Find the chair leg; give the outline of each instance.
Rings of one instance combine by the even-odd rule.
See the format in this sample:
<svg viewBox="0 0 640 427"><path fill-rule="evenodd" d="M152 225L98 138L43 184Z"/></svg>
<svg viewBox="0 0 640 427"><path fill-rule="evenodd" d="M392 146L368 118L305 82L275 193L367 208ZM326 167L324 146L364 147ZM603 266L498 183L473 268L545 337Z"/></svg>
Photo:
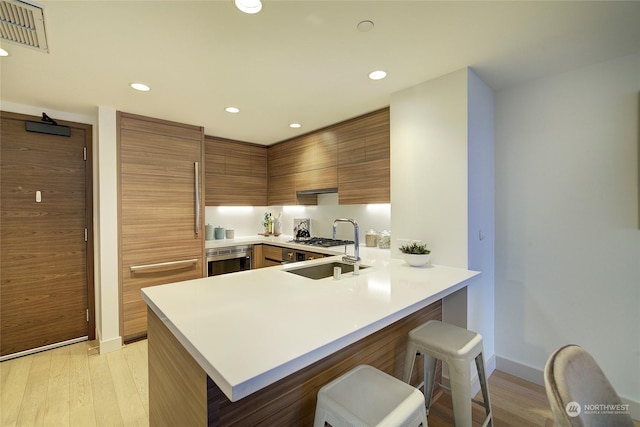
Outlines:
<svg viewBox="0 0 640 427"><path fill-rule="evenodd" d="M428 415L432 397L435 378L436 365L437 359L423 353L424 363L424 388L425 404L427 415Z"/></svg>
<svg viewBox="0 0 640 427"><path fill-rule="evenodd" d="M456 427L472 427L472 422L471 400L470 379L470 365L468 361L462 360L448 360L449 373L451 393L455 424Z"/></svg>
<svg viewBox="0 0 640 427"><path fill-rule="evenodd" d="M415 361L417 351L417 347L414 342L409 341L407 347L405 357L405 361L403 373L403 381L408 384L410 384L411 378L412 373Z"/></svg>
<svg viewBox="0 0 640 427"><path fill-rule="evenodd" d="M493 417L491 412L491 408L488 388L485 369L484 364L483 353L480 353L475 359L481 390L482 392L484 405L487 417L489 419L487 425L493 427Z"/></svg>

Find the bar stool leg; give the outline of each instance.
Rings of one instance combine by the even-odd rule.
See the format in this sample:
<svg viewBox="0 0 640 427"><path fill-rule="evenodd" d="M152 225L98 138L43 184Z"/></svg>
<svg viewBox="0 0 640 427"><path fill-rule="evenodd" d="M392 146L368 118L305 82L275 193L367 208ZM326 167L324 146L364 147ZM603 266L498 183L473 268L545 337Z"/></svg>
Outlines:
<svg viewBox="0 0 640 427"><path fill-rule="evenodd" d="M483 397L484 406L488 420L488 425L493 427L493 417L492 417L490 401L486 377L486 373L484 365L483 353L480 353L475 359L481 389Z"/></svg>
<svg viewBox="0 0 640 427"><path fill-rule="evenodd" d="M410 384L411 377L415 361L417 351L417 347L415 343L409 341L407 347L405 356L405 360L403 374L403 381L408 384Z"/></svg>
<svg viewBox="0 0 640 427"><path fill-rule="evenodd" d="M423 353L424 363L424 386L425 404L427 415L429 414L430 405L432 398L433 391L435 380L435 375L437 359L428 355Z"/></svg>
<svg viewBox="0 0 640 427"><path fill-rule="evenodd" d="M470 384L470 365L468 360L448 360L447 364L449 368L449 373L451 393L455 423L456 427L472 427L471 395Z"/></svg>

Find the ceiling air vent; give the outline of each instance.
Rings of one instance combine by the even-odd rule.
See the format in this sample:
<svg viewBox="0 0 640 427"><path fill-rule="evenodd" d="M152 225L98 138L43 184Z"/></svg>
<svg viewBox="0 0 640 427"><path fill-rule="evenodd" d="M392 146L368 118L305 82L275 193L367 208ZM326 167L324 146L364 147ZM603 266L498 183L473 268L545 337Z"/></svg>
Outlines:
<svg viewBox="0 0 640 427"><path fill-rule="evenodd" d="M43 6L37 4L37 3L20 0L0 0L0 39L34 48L49 53L46 37L43 10Z"/></svg>

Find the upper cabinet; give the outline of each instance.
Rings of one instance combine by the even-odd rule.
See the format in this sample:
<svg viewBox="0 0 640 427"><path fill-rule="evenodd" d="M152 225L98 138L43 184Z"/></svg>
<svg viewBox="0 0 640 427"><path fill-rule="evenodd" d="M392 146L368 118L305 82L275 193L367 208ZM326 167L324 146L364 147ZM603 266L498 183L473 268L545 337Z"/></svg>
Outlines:
<svg viewBox="0 0 640 427"><path fill-rule="evenodd" d="M215 137L205 136L205 202L207 206L231 205L236 206L267 206L267 147Z"/></svg>
<svg viewBox="0 0 640 427"><path fill-rule="evenodd" d="M268 205L317 204L317 195L313 192L338 191L340 204L390 203L390 131L389 108L385 108L272 146L268 150L268 173L269 177L268 198Z"/></svg>
<svg viewBox="0 0 640 427"><path fill-rule="evenodd" d="M390 120L389 107L336 125L338 156L338 184L339 204L390 203Z"/></svg>
<svg viewBox="0 0 640 427"><path fill-rule="evenodd" d="M317 205L317 193L338 191L340 204L390 203L390 130L389 107L368 114L266 147L247 143L209 136L205 137L206 205L248 205L257 206L292 205Z"/></svg>
<svg viewBox="0 0 640 427"><path fill-rule="evenodd" d="M317 194L304 194L311 191L328 190L337 191L337 139L334 129L327 128L282 142L270 147L268 151L268 166L269 184L268 205L300 205L317 204Z"/></svg>

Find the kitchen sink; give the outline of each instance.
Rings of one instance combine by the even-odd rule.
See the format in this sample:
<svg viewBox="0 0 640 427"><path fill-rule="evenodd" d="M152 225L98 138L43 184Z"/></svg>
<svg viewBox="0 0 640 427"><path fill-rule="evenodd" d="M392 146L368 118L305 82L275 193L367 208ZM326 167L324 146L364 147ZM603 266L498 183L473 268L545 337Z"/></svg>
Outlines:
<svg viewBox="0 0 640 427"><path fill-rule="evenodd" d="M353 272L354 268L353 264L336 261L335 262L319 264L286 270L287 272L316 280L334 276L334 267L341 267L343 275L345 273ZM368 268L370 267L365 265L360 265L360 270Z"/></svg>

